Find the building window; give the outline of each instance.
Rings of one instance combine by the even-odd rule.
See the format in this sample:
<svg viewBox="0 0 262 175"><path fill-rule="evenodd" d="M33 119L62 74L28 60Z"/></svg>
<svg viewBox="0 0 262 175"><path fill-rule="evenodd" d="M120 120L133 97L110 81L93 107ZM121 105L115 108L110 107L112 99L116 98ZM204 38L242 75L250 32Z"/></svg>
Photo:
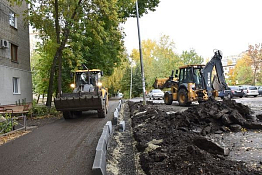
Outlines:
<svg viewBox="0 0 262 175"><path fill-rule="evenodd" d="M18 46L17 46L13 44L11 44L11 61L16 62L18 62L17 54L18 50Z"/></svg>
<svg viewBox="0 0 262 175"><path fill-rule="evenodd" d="M9 16L9 22L10 26L13 26L11 27L17 28L17 19L16 14L12 11L10 11Z"/></svg>
<svg viewBox="0 0 262 175"><path fill-rule="evenodd" d="M20 79L16 77L13 77L13 94L20 94Z"/></svg>

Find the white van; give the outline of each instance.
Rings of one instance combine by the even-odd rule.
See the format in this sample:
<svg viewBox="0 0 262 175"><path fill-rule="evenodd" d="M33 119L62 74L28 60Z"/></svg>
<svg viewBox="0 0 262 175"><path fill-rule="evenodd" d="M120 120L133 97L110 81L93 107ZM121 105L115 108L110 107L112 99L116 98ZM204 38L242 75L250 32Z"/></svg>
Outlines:
<svg viewBox="0 0 262 175"><path fill-rule="evenodd" d="M244 96L252 96L257 97L259 95L257 87L253 86L239 86L242 90L243 88L243 90L245 94Z"/></svg>

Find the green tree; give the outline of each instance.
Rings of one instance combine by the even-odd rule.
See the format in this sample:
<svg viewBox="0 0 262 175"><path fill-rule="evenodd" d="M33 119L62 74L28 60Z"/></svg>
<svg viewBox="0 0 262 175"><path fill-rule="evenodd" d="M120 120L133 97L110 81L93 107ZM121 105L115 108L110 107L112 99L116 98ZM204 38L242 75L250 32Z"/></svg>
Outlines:
<svg viewBox="0 0 262 175"><path fill-rule="evenodd" d="M239 84L250 84L252 83L252 79L253 75L252 77L253 72L250 66L242 66L244 67L240 67L240 70L239 68L237 78L239 82Z"/></svg>
<svg viewBox="0 0 262 175"><path fill-rule="evenodd" d="M135 67L134 68L132 79L132 96L134 97L138 97L142 94L143 90L142 85L142 80L141 73L140 64Z"/></svg>
<svg viewBox="0 0 262 175"><path fill-rule="evenodd" d="M238 83L236 84L250 84L252 83L253 71L251 67L252 62L250 57L248 55L244 55L242 58L237 61L235 68L234 76L236 77Z"/></svg>
<svg viewBox="0 0 262 175"><path fill-rule="evenodd" d="M40 0L25 0L29 4L29 8L25 13L29 22L35 29L39 31L40 36L43 40L43 45L50 40L55 43L54 47L56 50L52 57L52 63L50 69L48 93L47 106L51 106L51 98L54 87L53 86L56 71L57 71L58 87L58 92L62 92L62 78L63 74L62 69L63 65L66 65L74 63L78 66L82 63L86 63L89 68L95 67L105 69L105 73L109 75L112 74L114 68L120 65L120 60L123 49L122 34L120 28L118 27L120 22L124 22L126 18L135 14L133 10L135 1L131 0L112 1L112 0L105 1L97 0L86 1L82 0L69 0L65 1L57 0L48 0L44 1ZM159 0L144 0L139 2L141 14L146 13L150 10L155 10L155 8L158 4ZM65 59L68 55L65 54L66 45L70 45L66 53L71 52L71 56L75 57L77 61L75 61L64 63ZM24 0L9 0L10 2L19 4Z"/></svg>
<svg viewBox="0 0 262 175"><path fill-rule="evenodd" d="M136 0L118 0L117 4L119 8L120 7L118 12L120 16L120 17L125 19L129 17L136 17L136 11L135 4ZM138 3L139 16L143 16L143 14L147 14L149 10L150 11L155 11L156 9L156 8L160 2L160 0L139 0Z"/></svg>
<svg viewBox="0 0 262 175"><path fill-rule="evenodd" d="M262 71L260 71L257 75L257 84L261 86L262 84Z"/></svg>
<svg viewBox="0 0 262 175"><path fill-rule="evenodd" d="M131 78L131 67L129 66L127 66L124 71L123 77L120 83L121 87L121 90L124 95L124 97L128 97L130 96L130 92Z"/></svg>
<svg viewBox="0 0 262 175"><path fill-rule="evenodd" d="M196 53L194 49L190 49L190 51L183 51L181 56L180 57L182 61L185 65L194 64L203 64L204 60L203 58Z"/></svg>
<svg viewBox="0 0 262 175"><path fill-rule="evenodd" d="M128 61L126 60L127 61L123 61L123 63L120 67L116 67L114 70L112 75L111 76L107 76L103 78L103 83L105 87L108 87L109 93L114 95L115 94L119 91L123 92L124 89L122 88L121 83L124 78L126 69L130 68L128 67L130 66ZM123 87L125 87L124 85ZM125 90L127 90L126 88Z"/></svg>
<svg viewBox="0 0 262 175"><path fill-rule="evenodd" d="M54 45L56 44L50 41L43 46L42 44L32 55L31 60L32 74L33 88L33 92L39 95L42 94L46 94L47 92L49 80L49 71L52 64L52 57L55 52L56 51Z"/></svg>
<svg viewBox="0 0 262 175"><path fill-rule="evenodd" d="M173 70L177 69L179 66L183 65L179 57L174 51L175 48L174 43L169 37L169 36L164 35L160 37L159 41L154 41L149 39L147 40L142 41L143 48L142 49L143 54L144 68L147 87L145 88L148 90L152 89L152 86L154 82L156 77L161 78L165 78L170 76L172 71ZM133 49L131 56L131 58L137 63L135 64L139 64L140 61L139 56L139 52L137 49Z"/></svg>

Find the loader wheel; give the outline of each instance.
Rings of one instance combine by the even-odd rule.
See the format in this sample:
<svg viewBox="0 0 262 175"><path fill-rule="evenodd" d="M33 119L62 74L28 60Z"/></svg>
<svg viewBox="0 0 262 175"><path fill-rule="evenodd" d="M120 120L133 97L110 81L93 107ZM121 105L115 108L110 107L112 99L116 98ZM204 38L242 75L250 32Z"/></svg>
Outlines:
<svg viewBox="0 0 262 175"><path fill-rule="evenodd" d="M171 105L173 100L172 97L172 95L170 93L166 92L164 96L164 103L167 105Z"/></svg>
<svg viewBox="0 0 262 175"><path fill-rule="evenodd" d="M98 117L101 118L105 118L106 116L106 109L101 109L97 110L98 113Z"/></svg>
<svg viewBox="0 0 262 175"><path fill-rule="evenodd" d="M83 113L80 111L64 111L63 114L64 119L73 119L78 117L79 112Z"/></svg>
<svg viewBox="0 0 262 175"><path fill-rule="evenodd" d="M98 113L98 117L101 118L105 118L107 113L107 109L108 111L107 106L107 100L105 100L108 98L103 99L102 109L98 109L97 111Z"/></svg>
<svg viewBox="0 0 262 175"><path fill-rule="evenodd" d="M184 106L189 105L187 104L191 104L188 102L188 95L186 89L180 89L178 93L178 99L179 105Z"/></svg>

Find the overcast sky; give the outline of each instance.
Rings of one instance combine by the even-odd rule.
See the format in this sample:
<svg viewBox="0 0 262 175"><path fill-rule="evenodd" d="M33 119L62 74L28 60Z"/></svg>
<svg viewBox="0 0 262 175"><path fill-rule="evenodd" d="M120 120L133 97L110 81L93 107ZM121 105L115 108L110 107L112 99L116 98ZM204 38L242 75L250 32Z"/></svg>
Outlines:
<svg viewBox="0 0 262 175"><path fill-rule="evenodd" d="M150 39L157 40L160 38L161 34L168 35L175 43L176 48L175 52L181 54L183 50L195 49L197 53L205 58L213 56L213 49L217 49L222 50L224 56L236 55L248 49L248 44L262 43L262 0L159 0L161 1L155 12L151 12L140 18L140 30L142 40ZM138 43L137 24L135 18L130 18L124 26L126 35L125 40L125 45L127 48L129 54L132 50L134 48L138 49Z"/></svg>

